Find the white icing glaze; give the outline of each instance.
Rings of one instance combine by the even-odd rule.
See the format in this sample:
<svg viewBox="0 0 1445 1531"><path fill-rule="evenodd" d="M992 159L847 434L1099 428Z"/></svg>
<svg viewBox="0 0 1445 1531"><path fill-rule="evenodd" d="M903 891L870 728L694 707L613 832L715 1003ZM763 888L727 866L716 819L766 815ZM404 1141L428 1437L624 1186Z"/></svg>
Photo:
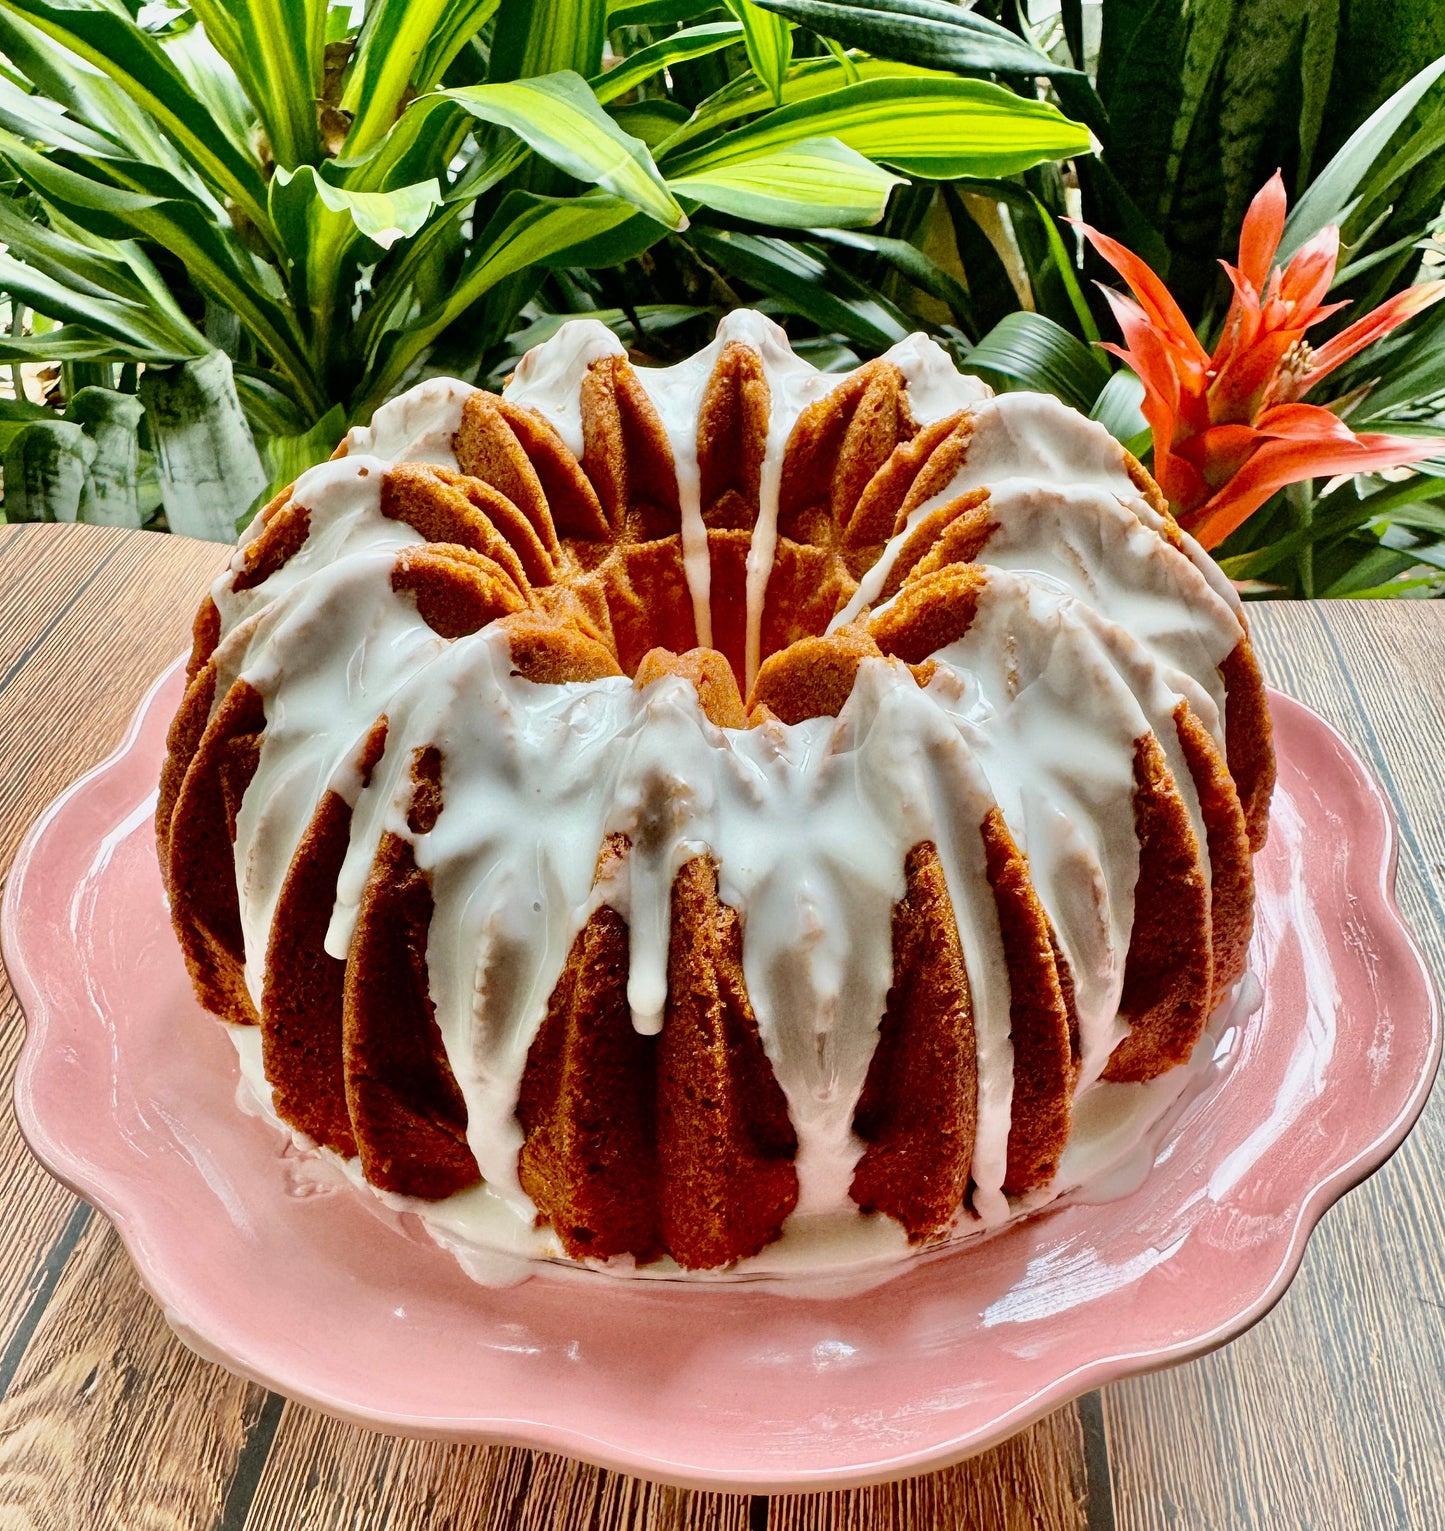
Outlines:
<svg viewBox="0 0 1445 1531"><path fill-rule="evenodd" d="M452 440L461 423L462 410L467 397L476 391L474 387L455 379L441 377L428 379L377 409L369 425L352 427L343 442L348 456L366 455L390 462L426 463L456 469L457 463Z"/></svg>
<svg viewBox="0 0 1445 1531"><path fill-rule="evenodd" d="M441 1039L468 1111L468 1140L486 1184L442 1203L412 1205L449 1247L535 1258L560 1254L516 1178L522 1135L514 1111L526 1057L573 939L599 904L615 906L630 925L629 1003L640 1032L664 1024L671 882L688 858L709 853L720 866L720 896L743 916L745 977L762 1038L798 1136L799 1205L782 1239L747 1269L792 1269L897 1260L906 1250L895 1224L855 1213L847 1192L863 1146L851 1129L892 979L891 921L909 849L926 839L937 846L967 966L977 1032L979 1092L972 1200L955 1232L989 1230L1079 1182L1067 1175L1020 1205L1003 1194L1014 1079L1009 982L979 826L996 804L1021 850L1074 977L1081 1043L1078 1122L1114 1149L1148 1131L1170 1089L1138 1092L1137 1121L1126 1105L1084 1106L1124 1026L1117 1015L1139 863L1132 811L1134 741L1151 729L1160 740L1203 844L1199 807L1172 722L1180 698L1221 738L1219 662L1240 638L1240 623L1207 555L1167 547L1108 433L1052 400L1018 393L994 399L918 335L892 349L920 422L973 411L968 457L952 485L910 517L909 528L947 497L986 484L999 526L980 559L991 569L970 631L942 651L924 688L899 661L866 660L840 716L733 731L713 726L689 683L669 676L640 691L625 677L553 687L517 677L501 629L445 642L390 585L396 552L420 537L379 512L387 460L446 461L468 388L442 379L420 385L348 437L348 454L304 474L292 494L311 516L303 548L253 591L232 590L241 555L213 589L225 636L216 656L222 684L242 675L263 695L267 720L258 769L240 809L235 850L249 988L259 1003L269 929L285 873L317 802L329 786L355 807L326 948L346 957L366 879L383 833L409 839L434 892L426 961ZM801 411L840 382L791 354L782 330L758 314L733 314L708 349L673 368L637 373L665 426L678 470L684 563L701 642L711 635L707 547L697 490L696 412L721 348L735 339L759 353L771 396L758 519L747 564L748 681L759 664L762 607L775 550L783 447ZM506 396L538 410L581 453L580 379L591 362L623 350L601 324L578 320L519 362ZM412 752L429 744L442 752L444 807L428 833L406 826ZM361 742L384 713L387 748L363 789L355 763ZM598 849L615 832L633 845L619 872L594 886ZM843 613L842 622L877 596L882 575ZM1094 1162L1071 1139L1069 1166ZM884 550L885 573L909 532Z"/></svg>
<svg viewBox="0 0 1445 1531"><path fill-rule="evenodd" d="M993 397L993 390L979 378L958 372L947 352L929 337L916 331L883 353L883 359L897 366L905 378L911 412L919 425L929 424L963 409L972 409Z"/></svg>
<svg viewBox="0 0 1445 1531"><path fill-rule="evenodd" d="M579 392L580 379L591 363L611 355L625 356L627 351L615 335L597 320L568 320L548 341L524 354L503 391L505 399L535 409L547 418L576 458L580 460L583 454L583 426Z"/></svg>

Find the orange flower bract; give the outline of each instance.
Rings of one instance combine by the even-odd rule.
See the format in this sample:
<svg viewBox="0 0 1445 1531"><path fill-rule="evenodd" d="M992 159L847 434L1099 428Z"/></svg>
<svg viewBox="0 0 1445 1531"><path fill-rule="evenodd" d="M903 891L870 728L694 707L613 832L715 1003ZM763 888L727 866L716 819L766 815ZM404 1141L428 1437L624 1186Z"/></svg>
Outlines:
<svg viewBox="0 0 1445 1531"><path fill-rule="evenodd" d="M1143 411L1154 440L1153 472L1181 523L1207 547L1216 546L1282 486L1308 478L1405 466L1441 451L1442 441L1356 433L1326 407L1300 402L1304 393L1350 357L1445 295L1445 281L1422 282L1398 294L1315 350L1304 332L1344 306L1323 301L1334 279L1339 253L1339 229L1329 225L1304 244L1283 268L1274 263L1286 217L1286 194L1278 171L1251 202L1241 230L1238 266L1222 262L1234 289L1231 305L1213 355L1206 351L1158 275L1126 247L1086 225L1080 225L1095 249L1126 280L1134 299L1104 288L1125 343L1105 347L1128 363L1145 385Z"/></svg>

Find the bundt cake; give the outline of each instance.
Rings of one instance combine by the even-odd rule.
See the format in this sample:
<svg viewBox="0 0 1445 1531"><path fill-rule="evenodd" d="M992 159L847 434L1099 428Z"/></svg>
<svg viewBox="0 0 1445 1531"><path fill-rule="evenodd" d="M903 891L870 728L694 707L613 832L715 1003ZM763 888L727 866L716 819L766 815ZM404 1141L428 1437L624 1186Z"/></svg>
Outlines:
<svg viewBox="0 0 1445 1531"><path fill-rule="evenodd" d="M156 831L175 926L200 1002L227 1023L268 1110L453 1244L649 1273L707 1272L900 1253L993 1229L1077 1185L1108 1145L1139 1137L1178 1094L1208 1018L1240 986L1253 919L1252 855L1264 840L1274 770L1265 693L1235 592L1169 513L1152 479L1101 427L1046 395L993 394L920 334L844 376L816 372L761 314L736 312L706 350L671 368L636 367L601 323L574 320L522 359L501 395L436 378L397 398L264 509L204 601L160 789Z"/></svg>

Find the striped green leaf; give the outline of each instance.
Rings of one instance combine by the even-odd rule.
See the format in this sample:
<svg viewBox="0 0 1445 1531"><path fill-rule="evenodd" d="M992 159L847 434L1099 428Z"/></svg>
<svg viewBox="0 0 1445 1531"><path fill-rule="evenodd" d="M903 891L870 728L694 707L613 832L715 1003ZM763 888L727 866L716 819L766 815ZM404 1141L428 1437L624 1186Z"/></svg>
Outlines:
<svg viewBox="0 0 1445 1531"><path fill-rule="evenodd" d="M218 351L175 367L147 369L140 380L140 397L146 411L167 522L172 531L213 541L233 542L237 520L267 487L268 478L239 402L228 357Z"/></svg>
<svg viewBox="0 0 1445 1531"><path fill-rule="evenodd" d="M31 139L48 148L56 148L82 155L114 153L118 146L114 141L70 117L59 104L38 93L25 92L10 79L0 74L0 127L23 138Z"/></svg>
<svg viewBox="0 0 1445 1531"><path fill-rule="evenodd" d="M727 7L743 26L746 49L753 71L769 90L776 105L782 105L782 87L792 56L792 30L788 22L780 16L758 6L751 0L726 0Z"/></svg>
<svg viewBox="0 0 1445 1531"><path fill-rule="evenodd" d="M489 56L488 80L494 82L504 82L548 75L561 71L572 71L586 77L599 71L608 20L605 0L505 0L497 18Z"/></svg>
<svg viewBox="0 0 1445 1531"><path fill-rule="evenodd" d="M66 323L36 336L9 336L0 331L0 363L120 362L125 363L164 361L172 359L168 356L158 357L144 347L129 344L83 325Z"/></svg>
<svg viewBox="0 0 1445 1531"><path fill-rule="evenodd" d="M264 445L263 458L270 477L264 494L273 495L308 469L328 458L347 429L346 413L343 405L337 404L307 431L288 435L273 435Z"/></svg>
<svg viewBox="0 0 1445 1531"><path fill-rule="evenodd" d="M737 22L718 22L681 30L637 51L610 69L596 76L589 82L596 98L602 105L612 102L671 65L711 54L735 43L743 37L743 26Z"/></svg>
<svg viewBox="0 0 1445 1531"><path fill-rule="evenodd" d="M831 57L801 60L792 65L782 86L783 105L794 105L863 81L883 79L944 78L938 72L887 60ZM686 123L673 136L665 148L675 154L743 118L766 110L774 104L769 89L752 74L745 74L715 92L700 103Z"/></svg>
<svg viewBox="0 0 1445 1531"><path fill-rule="evenodd" d="M356 413L362 418L388 397L436 337L504 279L546 260L567 263L571 252L636 218L633 204L604 192L568 198L552 198L519 191L508 194L474 243L473 253L440 302L419 316L403 332L391 332L377 348L371 393Z"/></svg>
<svg viewBox="0 0 1445 1531"><path fill-rule="evenodd" d="M259 166L230 140L166 55L164 49L119 6L68 0L0 0L0 8L26 19L109 79L166 132L213 190L239 204L260 230L267 230Z"/></svg>
<svg viewBox="0 0 1445 1531"><path fill-rule="evenodd" d="M867 80L775 111L676 161L668 157L663 170L675 179L754 157L802 138L834 136L861 154L914 175L939 179L967 176L1001 176L1016 173L1043 161L1091 152L1089 132L1045 102L1026 99L979 79L919 78Z"/></svg>
<svg viewBox="0 0 1445 1531"><path fill-rule="evenodd" d="M254 261L231 235L210 220L201 205L179 198L147 195L104 184L54 162L10 140L0 152L27 184L77 223L103 236L120 240L135 236L148 238L180 259L197 287L231 311L272 356L305 402L319 410L325 408L322 390L305 357L294 315L265 293ZM61 311L52 316L93 322Z"/></svg>
<svg viewBox="0 0 1445 1531"><path fill-rule="evenodd" d="M443 93L477 118L510 130L535 151L572 177L600 186L673 230L685 227L686 217L667 188L645 144L621 130L604 111L578 73L566 70L541 77L458 88Z"/></svg>
<svg viewBox="0 0 1445 1531"><path fill-rule="evenodd" d="M1059 75L1076 73L1072 66L1060 64L1004 27L944 0L765 0L756 0L757 5L848 46L938 69L1007 72L1028 75Z"/></svg>
<svg viewBox="0 0 1445 1531"><path fill-rule="evenodd" d="M622 27L655 27L689 22L716 8L716 0L608 0L606 7L606 25L609 30Z"/></svg>
<svg viewBox="0 0 1445 1531"><path fill-rule="evenodd" d="M164 327L156 322L144 304L99 295L85 284L63 282L34 266L15 260L10 254L0 253L0 288L47 317L110 337L133 353L145 354L151 360L167 360L192 354L188 349L178 349Z"/></svg>
<svg viewBox="0 0 1445 1531"><path fill-rule="evenodd" d="M346 323L350 289L343 290L343 278L358 260L373 261L378 255L360 241L385 250L420 231L443 199L436 180L383 192L354 191L330 184L313 166L302 166L293 173L278 169L270 185L270 207L274 224L294 254L289 275L292 301L309 316L311 349L327 355Z"/></svg>
<svg viewBox="0 0 1445 1531"><path fill-rule="evenodd" d="M233 70L267 134L275 162L284 168L315 160L320 153L316 105L322 86L327 0L190 0L191 9L201 23L208 39Z"/></svg>
<svg viewBox="0 0 1445 1531"><path fill-rule="evenodd" d="M782 300L790 309L811 319L826 331L835 331L871 350L883 350L905 336L912 327L896 308L819 253L781 239L699 226L690 232L689 239L711 261L730 274Z"/></svg>
<svg viewBox="0 0 1445 1531"><path fill-rule="evenodd" d="M412 75L413 89L420 90L433 89L468 43L477 38L482 29L498 12L500 0L450 0L437 26L427 40Z"/></svg>
<svg viewBox="0 0 1445 1531"><path fill-rule="evenodd" d="M342 151L343 157L358 157L370 151L385 137L398 116L409 89L426 89L433 85L459 49L497 9L497 0L382 0L368 6L345 79L340 106L354 117Z"/></svg>
<svg viewBox="0 0 1445 1531"><path fill-rule="evenodd" d="M0 6L0 51L11 69L35 86L38 100L47 98L61 105L81 130L102 140L92 147L101 154L121 152L153 164L164 165L181 174L192 174L184 159L149 114L112 79L80 63L65 47L30 23ZM43 144L52 142L44 131L27 132L22 124L14 130ZM39 126L45 118L31 118ZM197 189L204 183L196 176Z"/></svg>
<svg viewBox="0 0 1445 1531"><path fill-rule="evenodd" d="M875 223L882 217L891 189L902 181L834 138L805 139L766 150L754 158L727 163L668 181L673 192L735 217L784 228L807 228L821 225L852 226Z"/></svg>
<svg viewBox="0 0 1445 1531"><path fill-rule="evenodd" d="M384 249L420 231L433 209L442 205L443 197L436 179L386 192L353 191L328 183L314 167L307 165L290 172L279 168L272 182L271 205L279 226L289 226L291 214L282 207L289 201L314 214L316 205L349 222L357 233Z"/></svg>
<svg viewBox="0 0 1445 1531"><path fill-rule="evenodd" d="M817 228L817 236L833 244L869 252L878 256L914 286L947 306L957 320L971 320L972 302L969 292L955 276L941 266L916 245L906 240L857 230Z"/></svg>
<svg viewBox="0 0 1445 1531"><path fill-rule="evenodd" d="M199 355L209 348L203 336L188 319L149 258L136 242L105 240L52 209L50 226L24 215L10 201L0 200L0 242L12 256L69 291L103 301L117 300L142 307L173 356Z"/></svg>

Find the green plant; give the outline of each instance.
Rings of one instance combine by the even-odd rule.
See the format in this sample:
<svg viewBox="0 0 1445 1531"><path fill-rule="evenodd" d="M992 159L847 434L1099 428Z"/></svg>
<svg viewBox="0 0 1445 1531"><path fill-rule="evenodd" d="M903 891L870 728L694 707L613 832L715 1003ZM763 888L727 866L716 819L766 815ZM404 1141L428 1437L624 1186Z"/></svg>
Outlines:
<svg viewBox="0 0 1445 1531"><path fill-rule="evenodd" d="M0 287L12 304L0 361L60 365L68 418L42 417L22 402L0 407L10 515L143 521L158 498L171 528L222 538L266 489L326 454L343 428L426 370L489 378L590 279L667 242L663 261L707 274L721 262L798 290L817 280L804 247L781 236L802 228L832 239L874 223L917 182L1010 175L1089 148L1088 134L1053 105L986 80L849 51L744 0L720 7L652 0L373 0L358 18L324 0L191 0L153 20L122 0L0 0L0 157L10 178L0 191ZM980 23L959 68L1053 70L1047 57L998 26ZM896 328L891 307L859 285L816 295L877 339ZM644 305L629 291L617 306L636 333L688 321L697 304Z"/></svg>
<svg viewBox="0 0 1445 1531"><path fill-rule="evenodd" d="M1069 0L1037 27L1017 0L981 0L967 13L944 0L759 0L769 11L915 67L976 67L979 29L991 19L1052 60L1048 85L1059 103L1094 132L1099 154L1003 176L965 178L895 196L877 234L821 233L807 245L770 241L776 270L806 257L831 290L869 293L869 323L830 324L812 299L812 317L840 343L868 348L880 309L884 331L924 325L949 338L962 363L998 386L1042 387L1096 416L1139 454L1149 451L1138 379L1099 351L1100 338L1115 333L1094 281L1114 274L1084 248L1069 220L1079 218L1137 251L1168 283L1207 349L1215 347L1231 296L1218 260L1232 258L1248 199L1279 167L1295 203L1279 255L1285 260L1330 222L1341 226L1341 258L1330 297L1358 314L1400 296L1445 255L1445 9L1425 0ZM1221 546L1225 566L1249 594L1414 595L1445 591L1445 461L1392 473L1304 483L1277 494ZM1340 368L1337 410L1357 433L1440 436L1445 430L1445 319L1430 313ZM734 273L787 309L809 314L809 294L791 291L772 273L733 266ZM991 61L997 77L1031 96L1036 88L1001 48ZM1343 314L1310 337L1321 344L1345 321Z"/></svg>

